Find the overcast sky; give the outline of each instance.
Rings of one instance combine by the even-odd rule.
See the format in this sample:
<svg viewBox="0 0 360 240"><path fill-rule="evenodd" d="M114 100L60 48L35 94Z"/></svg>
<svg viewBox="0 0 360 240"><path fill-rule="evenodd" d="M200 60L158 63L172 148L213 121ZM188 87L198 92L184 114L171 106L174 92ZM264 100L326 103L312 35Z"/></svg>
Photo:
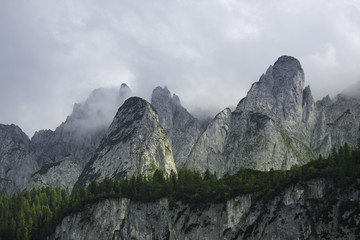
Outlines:
<svg viewBox="0 0 360 240"><path fill-rule="evenodd" d="M191 111L200 111L209 108L213 111L236 105L246 94L252 83L258 80L262 73L282 55L290 55L299 59L305 71L306 85L310 85L315 99L320 99L328 93L332 96L360 80L360 1L356 0L245 0L241 1L229 0L113 0L101 1L89 0L77 1L63 0L59 1L43 0L0 0L0 123L18 125L31 137L35 130L54 129L71 113L74 102L82 102L93 89L101 87L120 87L121 83L127 83L136 94L149 100L152 90L157 86L167 86L169 90L179 96L184 106Z"/></svg>

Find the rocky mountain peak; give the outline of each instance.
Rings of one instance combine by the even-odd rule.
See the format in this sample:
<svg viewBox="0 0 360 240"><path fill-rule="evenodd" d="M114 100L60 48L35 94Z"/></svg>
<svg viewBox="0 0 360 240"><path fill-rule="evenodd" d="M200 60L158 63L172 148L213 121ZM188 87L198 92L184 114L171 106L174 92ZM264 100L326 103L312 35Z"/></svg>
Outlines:
<svg viewBox="0 0 360 240"><path fill-rule="evenodd" d="M299 61L295 58L290 56L281 56L275 63L273 67L273 71L274 79L279 81L283 80L287 82L290 80L294 80L293 81L289 81L295 83L296 85L296 82L300 81L304 84L304 72ZM297 76L299 75L300 78L296 79L293 78Z"/></svg>
<svg viewBox="0 0 360 240"><path fill-rule="evenodd" d="M168 174L172 171L177 172L174 161L170 144L165 131L160 125L156 111L148 102L138 97L131 97L125 101L118 111L108 130L106 137L102 139L94 157L88 163L80 177L75 187L85 185L94 180L102 180L107 177L109 178L118 177L129 177L133 175L147 175L152 174L156 169L161 168Z"/></svg>
<svg viewBox="0 0 360 240"><path fill-rule="evenodd" d="M131 131L135 128L145 115L147 113L151 114L153 110L152 109L149 103L142 99L138 97L132 97L127 99L124 103L119 109L112 122L108 130L108 136L116 132L120 135L124 135L121 131L127 131L127 130Z"/></svg>
<svg viewBox="0 0 360 240"><path fill-rule="evenodd" d="M22 190L27 187L27 183L32 173L38 170L38 166L34 158L30 153L30 141L28 137L18 126L14 125L6 125L0 124L0 179L6 179L1 183L6 185L6 186L12 189L15 184L17 189Z"/></svg>
<svg viewBox="0 0 360 240"><path fill-rule="evenodd" d="M160 87L156 87L153 91L151 99L151 103L156 109L159 115L159 120L161 124L165 129L169 129L173 128L173 111L175 107L171 94L167 87L165 86L164 88Z"/></svg>
<svg viewBox="0 0 360 240"><path fill-rule="evenodd" d="M157 111L159 116L159 120L161 124L166 130L171 129L180 129L186 125L190 121L197 121L181 104L181 102L178 96L174 94L172 96L166 85L164 88L156 87L153 91L151 99L151 103Z"/></svg>
<svg viewBox="0 0 360 240"><path fill-rule="evenodd" d="M0 124L0 153L5 147L6 149L5 151L9 150L6 148L12 148L27 151L29 150L29 147L30 141L27 135L17 126L13 124L9 125Z"/></svg>
<svg viewBox="0 0 360 240"><path fill-rule="evenodd" d="M177 168L183 168L186 160L190 152L201 133L201 126L200 122L189 113L181 104L181 102L178 96L174 94L172 96L167 87L162 88L158 87L153 90L151 101L151 103L157 111L159 117L159 121L166 131L173 149L173 154Z"/></svg>
<svg viewBox="0 0 360 240"><path fill-rule="evenodd" d="M133 95L132 91L129 86L125 83L122 83L120 87L119 94L121 99L122 98L124 102L125 100Z"/></svg>
<svg viewBox="0 0 360 240"><path fill-rule="evenodd" d="M274 66L269 67L265 74L262 75L259 81L254 83L247 95L243 100L241 100L236 109L236 112L249 111L258 112L267 115L273 119L277 119L279 118L283 120L296 121L302 118L302 113L304 82L304 72L299 61L295 58L288 56L282 56L275 62ZM311 93L308 88L307 93Z"/></svg>

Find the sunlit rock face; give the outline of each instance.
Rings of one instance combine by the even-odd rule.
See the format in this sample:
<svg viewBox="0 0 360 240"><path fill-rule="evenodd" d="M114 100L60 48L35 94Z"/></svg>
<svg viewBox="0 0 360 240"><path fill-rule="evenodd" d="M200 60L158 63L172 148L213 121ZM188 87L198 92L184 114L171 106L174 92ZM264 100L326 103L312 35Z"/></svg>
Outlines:
<svg viewBox="0 0 360 240"><path fill-rule="evenodd" d="M171 147L165 131L160 124L155 109L146 101L138 97L134 97L128 99L119 109L115 117L108 130L107 135L101 142L94 156L86 166L77 183L77 186L83 186L94 180L100 181L106 178L123 177L128 177L141 174L146 175L153 174L156 169L161 168L168 174L172 172L177 172L175 164L173 159Z"/></svg>
<svg viewBox="0 0 360 240"><path fill-rule="evenodd" d="M179 97L174 94L172 96L167 87L162 88L158 87L153 90L151 99L151 103L155 108L158 114L160 123L167 133L173 150L173 155L177 169L184 169L186 162L186 160L195 144L202 131L200 122L189 113L181 104Z"/></svg>
<svg viewBox="0 0 360 240"><path fill-rule="evenodd" d="M207 170L221 176L227 172L228 170L227 166L224 163L224 150L225 142L228 136L231 122L231 110L227 108L215 116L215 118L210 122L205 130L201 135L197 141L189 156L185 165L187 169L194 169L198 170L203 173Z"/></svg>

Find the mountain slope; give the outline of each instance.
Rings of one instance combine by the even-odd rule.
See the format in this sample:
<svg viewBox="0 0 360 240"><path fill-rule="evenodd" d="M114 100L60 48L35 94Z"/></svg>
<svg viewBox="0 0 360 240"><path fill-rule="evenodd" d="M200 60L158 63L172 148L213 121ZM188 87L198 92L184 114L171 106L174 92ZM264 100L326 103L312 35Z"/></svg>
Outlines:
<svg viewBox="0 0 360 240"><path fill-rule="evenodd" d="M56 228L55 232L50 239L212 239L323 239L356 239L360 236L360 232L356 223L360 220L359 209L359 185L355 183L342 189L334 187L332 182L319 178L292 185L284 189L271 199L264 201L255 194L244 194L219 204L205 204L199 206L178 202L170 204L168 199L162 199L149 203L142 203L123 198L119 199L107 199L90 205L86 205L82 211L66 216Z"/></svg>
<svg viewBox="0 0 360 240"><path fill-rule="evenodd" d="M35 133L31 140L31 150L36 156L39 165L43 167L40 171L35 173L32 177L30 182L30 186L42 186L51 185L55 187L67 188L71 191L81 172L86 164L93 156L102 138L106 135L106 131L112 120L115 115L116 111L127 98L132 95L131 89L125 84L122 84L120 89L97 89L93 91L84 103L74 105L73 113L54 131L48 130L42 130Z"/></svg>
<svg viewBox="0 0 360 240"><path fill-rule="evenodd" d="M167 133L173 150L173 155L175 163L178 169L184 169L187 157L189 156L190 152L202 131L200 122L189 113L181 104L179 97L174 94L172 97L170 91L166 88L156 87L153 91L151 99L151 103L157 111L159 117L159 121Z"/></svg>
<svg viewBox="0 0 360 240"><path fill-rule="evenodd" d="M128 177L141 174L144 175L152 174L156 169L161 168L170 175L171 171L177 172L172 155L172 150L165 131L160 124L155 110L149 103L142 99L137 97L132 97L127 100L119 109L115 117L108 130L107 136L102 140L100 146L97 148L95 156L89 162L80 176L76 187L86 185L94 180L102 180L106 178L123 177Z"/></svg>
<svg viewBox="0 0 360 240"><path fill-rule="evenodd" d="M30 152L30 141L28 137L18 126L12 125L6 125L0 124L0 171L1 187L4 194L16 192L19 190L25 189L31 177L31 174L39 169L35 158Z"/></svg>

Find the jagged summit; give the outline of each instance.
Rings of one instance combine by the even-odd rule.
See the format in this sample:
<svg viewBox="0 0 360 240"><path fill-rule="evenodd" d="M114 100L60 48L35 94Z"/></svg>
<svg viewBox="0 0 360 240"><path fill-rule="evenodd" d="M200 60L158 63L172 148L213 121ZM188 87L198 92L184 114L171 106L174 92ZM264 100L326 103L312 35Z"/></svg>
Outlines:
<svg viewBox="0 0 360 240"><path fill-rule="evenodd" d="M173 149L173 154L176 165L178 169L182 169L190 152L201 133L201 126L200 122L187 111L181 104L181 102L178 96L174 94L172 96L167 87L156 87L153 91L151 99L151 103L157 111L159 117L159 121L166 131Z"/></svg>
<svg viewBox="0 0 360 240"><path fill-rule="evenodd" d="M7 192L12 193L26 188L29 180L32 173L38 170L38 166L34 157L30 152L30 141L27 135L17 126L13 124L7 125L0 124L0 180L3 179L2 184L6 191L1 191L0 195Z"/></svg>
<svg viewBox="0 0 360 240"><path fill-rule="evenodd" d="M296 121L302 119L303 111L302 107L303 103L303 95L305 79L305 75L300 63L296 58L286 56L282 56L275 62L274 66L270 66L265 73L260 77L259 81L254 83L245 98L241 100L236 109L236 112L249 111L262 113L267 115L273 119L280 118L284 120ZM306 93L307 97L306 101L310 101L312 99L311 92L307 88Z"/></svg>
<svg viewBox="0 0 360 240"><path fill-rule="evenodd" d="M273 71L275 76L278 76L274 79L281 79L281 75L282 77L283 75L284 79L288 79L294 76L299 75L301 76L301 79L304 79L304 72L300 63L296 58L289 56L285 56L285 55L278 58L273 67Z"/></svg>
<svg viewBox="0 0 360 240"><path fill-rule="evenodd" d="M175 94L171 95L171 93L166 86L164 88L160 87L156 87L153 91L151 99L151 104L155 107L158 112L159 116L159 120L162 125L165 129L181 128L187 122L194 119L187 111L186 109L182 107L179 97Z"/></svg>
<svg viewBox="0 0 360 240"><path fill-rule="evenodd" d="M119 94L121 98L125 101L125 100L133 95L131 88L125 83L122 83L120 87Z"/></svg>
<svg viewBox="0 0 360 240"><path fill-rule="evenodd" d="M177 172L173 158L170 144L167 137L166 133L159 123L157 114L154 108L144 99L137 97L131 97L125 101L118 111L108 130L107 135L101 142L94 157L88 163L75 186L76 187L85 185L94 180L100 181L106 178L123 177L130 177L134 175L147 175L152 174L156 169L161 168L168 174L172 171Z"/></svg>

